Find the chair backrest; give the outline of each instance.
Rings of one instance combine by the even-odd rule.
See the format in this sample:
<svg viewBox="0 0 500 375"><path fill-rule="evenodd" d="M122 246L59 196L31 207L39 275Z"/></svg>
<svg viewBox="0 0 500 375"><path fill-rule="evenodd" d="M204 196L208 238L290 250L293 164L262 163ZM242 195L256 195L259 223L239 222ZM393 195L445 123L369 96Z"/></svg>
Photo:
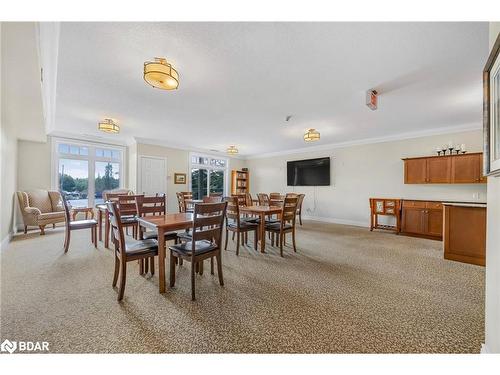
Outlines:
<svg viewBox="0 0 500 375"><path fill-rule="evenodd" d="M301 212L302 208L302 206L305 196L305 194L298 194L297 211L300 212Z"/></svg>
<svg viewBox="0 0 500 375"><path fill-rule="evenodd" d="M184 196L182 192L178 192L176 193L178 204L178 208L180 213L186 212L186 208Z"/></svg>
<svg viewBox="0 0 500 375"><path fill-rule="evenodd" d="M269 206L269 196L267 194L263 193L259 193L257 194L258 198L258 201L260 206Z"/></svg>
<svg viewBox="0 0 500 375"><path fill-rule="evenodd" d="M181 192L185 200L188 199L192 199L193 195L193 193L188 191L189 192Z"/></svg>
<svg viewBox="0 0 500 375"><path fill-rule="evenodd" d="M137 214L140 218L148 215L166 215L166 198L165 194L160 195L156 193L156 196L137 196L135 201Z"/></svg>
<svg viewBox="0 0 500 375"><path fill-rule="evenodd" d="M290 192L292 193L286 193L285 197L298 197L299 194L297 193Z"/></svg>
<svg viewBox="0 0 500 375"><path fill-rule="evenodd" d="M209 193L209 196L212 197L222 197L223 195L223 193L221 192L213 192Z"/></svg>
<svg viewBox="0 0 500 375"><path fill-rule="evenodd" d="M226 216L226 225L228 225L230 220L235 223L238 228L239 228L240 224L240 217L239 206L238 197L236 196L232 196L225 199L227 203Z"/></svg>
<svg viewBox="0 0 500 375"><path fill-rule="evenodd" d="M194 259L195 253L195 245L196 241L204 240L208 240L220 248L222 236L223 221L226 213L227 202L222 202L220 203L203 203L195 205L193 219L192 244L192 256Z"/></svg>
<svg viewBox="0 0 500 375"><path fill-rule="evenodd" d="M117 203L118 202L108 201L106 204L108 209L108 213L111 227L112 240L115 245L115 250L122 251L125 247L125 240L123 228L120 217L124 214L122 214Z"/></svg>
<svg viewBox="0 0 500 375"><path fill-rule="evenodd" d="M207 196L203 197L203 203L218 203L222 202L222 196L218 195L219 196Z"/></svg>
<svg viewBox="0 0 500 375"><path fill-rule="evenodd" d="M290 222L293 226L295 226L295 222L297 206L298 198L296 197L285 197L285 199L283 203L281 217L281 227Z"/></svg>
<svg viewBox="0 0 500 375"><path fill-rule="evenodd" d="M130 190L126 189L116 189L114 190L106 190L102 192L102 196L103 196L105 202L108 201L116 201L118 200L118 196L123 195L130 195L134 193Z"/></svg>
<svg viewBox="0 0 500 375"><path fill-rule="evenodd" d="M121 215L123 216L132 215L136 215L138 214L137 210L136 201L137 197L145 197L142 195L121 195L119 196L118 197L118 207Z"/></svg>
<svg viewBox="0 0 500 375"><path fill-rule="evenodd" d="M246 194L232 194L232 198L233 197L237 198L238 204L241 206L246 206Z"/></svg>
<svg viewBox="0 0 500 375"><path fill-rule="evenodd" d="M61 193L61 197L64 208L65 218L65 224L67 232L69 229L70 223L70 209L67 201L64 195L64 194Z"/></svg>
<svg viewBox="0 0 500 375"><path fill-rule="evenodd" d="M278 200L282 199L282 197L281 193L270 193L269 195L269 199L272 200Z"/></svg>
<svg viewBox="0 0 500 375"><path fill-rule="evenodd" d="M246 206L253 206L253 199L250 193L246 193Z"/></svg>

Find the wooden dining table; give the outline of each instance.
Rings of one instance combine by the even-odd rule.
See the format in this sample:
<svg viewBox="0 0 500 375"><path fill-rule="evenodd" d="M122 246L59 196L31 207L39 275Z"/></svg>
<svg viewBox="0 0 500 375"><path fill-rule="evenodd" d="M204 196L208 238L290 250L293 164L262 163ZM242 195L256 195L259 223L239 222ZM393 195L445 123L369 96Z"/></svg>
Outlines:
<svg viewBox="0 0 500 375"><path fill-rule="evenodd" d="M280 214L282 211L282 207L278 206L260 206L254 205L252 206L240 206L240 212L244 214L250 214L259 216L260 220L259 226L259 230L260 248L262 253L265 253L265 220L266 216L270 216L276 214Z"/></svg>
<svg viewBox="0 0 500 375"><path fill-rule="evenodd" d="M158 235L158 242L159 286L159 292L164 293L166 288L165 269L166 271L165 260L166 256L165 233L168 232L192 228L193 226L193 213L167 213L166 215L156 216L149 216L138 218L139 225L149 229L157 231Z"/></svg>

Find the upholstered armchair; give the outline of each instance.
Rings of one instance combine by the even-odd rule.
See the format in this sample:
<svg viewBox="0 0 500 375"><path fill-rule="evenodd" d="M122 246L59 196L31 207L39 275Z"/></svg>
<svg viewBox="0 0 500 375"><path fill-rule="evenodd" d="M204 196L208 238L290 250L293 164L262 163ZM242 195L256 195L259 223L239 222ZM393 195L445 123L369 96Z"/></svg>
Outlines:
<svg viewBox="0 0 500 375"><path fill-rule="evenodd" d="M65 217L64 208L60 193L56 191L38 190L34 190L32 191L18 191L17 194L24 223L24 233L27 233L28 226L38 226L41 231L41 235L45 235L45 226L51 224L55 227L55 223L65 222Z"/></svg>

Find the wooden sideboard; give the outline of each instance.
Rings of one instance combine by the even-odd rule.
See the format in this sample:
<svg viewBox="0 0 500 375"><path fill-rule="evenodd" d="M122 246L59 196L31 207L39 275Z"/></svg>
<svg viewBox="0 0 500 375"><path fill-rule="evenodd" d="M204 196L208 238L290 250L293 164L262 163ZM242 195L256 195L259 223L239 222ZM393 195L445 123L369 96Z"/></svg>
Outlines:
<svg viewBox="0 0 500 375"><path fill-rule="evenodd" d="M487 178L482 175L483 157L483 153L468 153L456 155L409 158L403 159L404 163L404 184L444 184L475 183L485 183Z"/></svg>
<svg viewBox="0 0 500 375"><path fill-rule="evenodd" d="M401 229L401 233L411 235L433 239L442 240L443 226L443 206L441 202L431 201L403 200L402 204Z"/></svg>

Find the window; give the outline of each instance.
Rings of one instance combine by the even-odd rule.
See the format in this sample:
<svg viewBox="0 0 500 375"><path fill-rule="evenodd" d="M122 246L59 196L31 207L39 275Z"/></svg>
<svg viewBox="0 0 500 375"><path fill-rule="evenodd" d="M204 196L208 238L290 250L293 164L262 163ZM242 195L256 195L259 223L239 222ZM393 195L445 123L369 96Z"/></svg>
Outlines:
<svg viewBox="0 0 500 375"><path fill-rule="evenodd" d="M56 173L53 177L53 183L56 188L61 191L70 204L75 207L83 206L90 207L103 202L103 191L123 187L123 162L124 148L119 146L90 144L85 144L77 141L62 139L55 139L53 151L54 155Z"/></svg>
<svg viewBox="0 0 500 375"><path fill-rule="evenodd" d="M193 199L200 199L211 194L225 195L227 176L228 160L224 158L220 158L209 156L192 154L190 158L191 171L190 178L190 184L193 195Z"/></svg>

